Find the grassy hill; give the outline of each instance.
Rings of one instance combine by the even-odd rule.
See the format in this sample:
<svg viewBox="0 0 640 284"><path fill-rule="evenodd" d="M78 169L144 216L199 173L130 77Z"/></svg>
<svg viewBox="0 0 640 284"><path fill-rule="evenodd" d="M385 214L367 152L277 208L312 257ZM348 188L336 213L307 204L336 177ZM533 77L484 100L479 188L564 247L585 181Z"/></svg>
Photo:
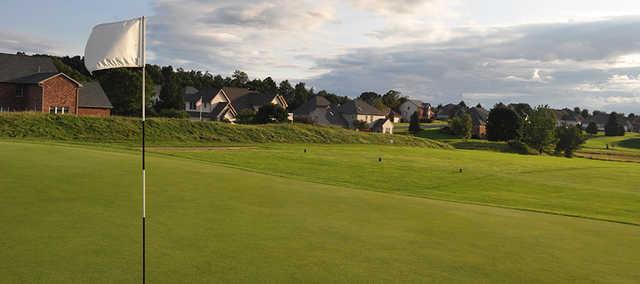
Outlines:
<svg viewBox="0 0 640 284"><path fill-rule="evenodd" d="M626 133L626 136L618 136L610 137L600 134L587 140L580 150L577 153L578 156L595 159L634 162L640 162L640 133Z"/></svg>
<svg viewBox="0 0 640 284"><path fill-rule="evenodd" d="M421 189L486 198L510 196L524 201L537 195L548 197L549 202L572 200L591 203L583 210L624 210L634 219L638 211L637 202L633 206L610 204L622 196L636 198L638 193L618 183L637 180L628 164L594 161L581 165L554 158L527 160L537 158L475 151L444 151L401 147L351 146L312 147L309 156L302 156L301 146L238 151L197 153L198 157L229 163L236 159L246 162L248 153L256 156L255 168L272 163L277 174L286 166L292 171L301 166L305 174L294 178L256 173L205 162L151 154L148 163L148 280L153 283L240 283L270 282L283 283L318 282L324 283L385 282L604 283L632 283L640 279L640 227L615 223L491 207L431 200L350 188L391 188L396 183L419 194ZM0 207L0 223L3 229L0 244L0 283L134 283L140 281L140 208L139 153L124 151L113 152L84 147L0 142L0 200L9 200ZM588 178L579 184L584 190L571 187L577 176L590 176L593 172L614 173L618 167L619 175L601 178L611 186L599 189L587 186L598 179ZM337 186L308 182L325 179L335 174ZM454 173L460 162L467 164L463 175ZM381 165L377 162L378 150L386 157ZM493 175L481 168L493 168ZM487 156L502 155L494 161Z"/></svg>
<svg viewBox="0 0 640 284"><path fill-rule="evenodd" d="M389 144L418 146L440 148L450 148L449 145L431 140L401 135L392 136L375 133L369 133L357 132L340 128L315 126L302 124L252 125L235 125L213 122L199 122L177 119L150 119L147 123L146 141L150 145L163 146L218 145L229 144L278 143L313 143L336 144ZM137 145L141 139L140 123L139 119L119 117L103 118L52 115L36 113L2 113L0 117L0 137L11 138L27 138L66 141L103 143L118 143L132 145Z"/></svg>

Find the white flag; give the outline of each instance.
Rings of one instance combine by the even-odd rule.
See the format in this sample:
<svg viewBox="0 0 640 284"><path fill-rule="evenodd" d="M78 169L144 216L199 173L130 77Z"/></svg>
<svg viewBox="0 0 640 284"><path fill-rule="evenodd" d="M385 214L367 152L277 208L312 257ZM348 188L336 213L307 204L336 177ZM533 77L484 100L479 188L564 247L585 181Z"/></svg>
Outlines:
<svg viewBox="0 0 640 284"><path fill-rule="evenodd" d="M138 18L130 20L103 24L95 26L92 31L85 48L85 65L88 71L92 72L96 70L125 67L144 67L144 26L144 22L142 18Z"/></svg>

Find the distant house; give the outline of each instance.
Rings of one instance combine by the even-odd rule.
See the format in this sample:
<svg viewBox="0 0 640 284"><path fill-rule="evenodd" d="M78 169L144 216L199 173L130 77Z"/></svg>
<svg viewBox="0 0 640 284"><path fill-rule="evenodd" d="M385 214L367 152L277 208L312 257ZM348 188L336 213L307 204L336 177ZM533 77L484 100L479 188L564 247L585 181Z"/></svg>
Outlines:
<svg viewBox="0 0 640 284"><path fill-rule="evenodd" d="M393 134L394 126L393 122L392 120L388 118L383 118L385 119L379 119L375 121L371 124L370 130L374 132L379 132L385 134Z"/></svg>
<svg viewBox="0 0 640 284"><path fill-rule="evenodd" d="M434 117L434 113L430 104L417 100L408 100L404 102L404 103L400 105L399 109L402 119L405 123L410 121L413 114L417 112L420 120L432 119Z"/></svg>
<svg viewBox="0 0 640 284"><path fill-rule="evenodd" d="M113 107L111 103L100 84L97 82L88 82L83 85L79 90L78 105L78 114L82 116L90 116L107 117L111 115L111 111Z"/></svg>
<svg viewBox="0 0 640 284"><path fill-rule="evenodd" d="M350 128L353 128L356 122L359 121L363 122L369 125L378 120L387 118L387 113L369 104L363 100L359 99L355 99L350 101L339 107L339 111L348 123Z"/></svg>
<svg viewBox="0 0 640 284"><path fill-rule="evenodd" d="M304 104L294 110L294 117L300 121L305 121L319 125L336 126L347 128L354 128L359 120L368 126L369 130L378 132L389 133L393 133L393 123L392 119L388 118L389 110L380 110L374 107L362 100L358 100L349 101L343 105L338 105L330 103L326 98L317 95L312 97Z"/></svg>
<svg viewBox="0 0 640 284"><path fill-rule="evenodd" d="M270 104L276 105L286 109L288 105L284 98L280 95L266 95L250 89L225 87L221 89L209 88L205 88L194 93L187 89L183 96L185 104L185 109L193 119L199 119L200 115L200 108L196 106L197 102L202 98L203 102L202 117L208 120L224 121L235 122L240 112L244 110L251 110L256 112L263 106Z"/></svg>
<svg viewBox="0 0 640 284"><path fill-rule="evenodd" d="M556 125L559 126L580 126L584 124L587 120L582 117L581 115L576 113L571 110L566 109L560 110L554 109L552 110L556 118Z"/></svg>
<svg viewBox="0 0 640 284"><path fill-rule="evenodd" d="M586 125L590 124L591 123L595 123L599 131L604 131L606 123L608 122L609 114L602 112L598 112L593 115L586 120Z"/></svg>
<svg viewBox="0 0 640 284"><path fill-rule="evenodd" d="M464 109L463 107L457 104L448 104L438 109L437 113L436 118L440 120L447 120L459 113L463 113Z"/></svg>
<svg viewBox="0 0 640 284"><path fill-rule="evenodd" d="M489 115L489 111L481 107L473 107L468 110L468 112L472 119L472 136L475 138L484 139L487 135L486 127Z"/></svg>
<svg viewBox="0 0 640 284"><path fill-rule="evenodd" d="M112 106L104 92L97 82L89 83L85 86L65 74L58 71L51 58L44 56L33 56L6 54L0 53L0 111L27 111L46 112L54 114L90 115L105 116L110 116Z"/></svg>
<svg viewBox="0 0 640 284"><path fill-rule="evenodd" d="M305 121L315 124L329 126L349 127L349 125L340 112L338 106L331 103L324 97L316 95L311 97L308 101L296 109L293 113L296 120Z"/></svg>

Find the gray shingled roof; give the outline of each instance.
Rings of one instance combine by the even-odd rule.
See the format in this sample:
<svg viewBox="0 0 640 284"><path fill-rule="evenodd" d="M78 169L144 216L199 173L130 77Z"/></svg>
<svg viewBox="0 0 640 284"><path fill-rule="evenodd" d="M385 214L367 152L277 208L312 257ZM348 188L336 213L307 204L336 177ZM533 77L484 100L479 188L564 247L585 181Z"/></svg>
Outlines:
<svg viewBox="0 0 640 284"><path fill-rule="evenodd" d="M473 107L468 110L469 115L471 116L473 125L483 125L487 123L489 115L489 111L488 111L483 108Z"/></svg>
<svg viewBox="0 0 640 284"><path fill-rule="evenodd" d="M331 106L331 104L325 97L316 95L312 97L308 100L308 101L293 111L295 116L296 115L308 115L314 111L318 108L326 108L330 106Z"/></svg>
<svg viewBox="0 0 640 284"><path fill-rule="evenodd" d="M211 87L207 87L195 93L189 93L185 92L183 96L183 98L185 102L196 102L202 97L204 102L205 101L211 101L216 94L220 91L220 89Z"/></svg>
<svg viewBox="0 0 640 284"><path fill-rule="evenodd" d="M14 81L22 78L31 76L38 73L59 73L53 62L49 57L39 56L33 56L19 55L0 53L0 82L14 82Z"/></svg>
<svg viewBox="0 0 640 284"><path fill-rule="evenodd" d="M388 114L383 111L378 109L371 105L360 99L356 99L348 102L344 104L341 108L342 113L349 114L372 115L376 115L385 116Z"/></svg>
<svg viewBox="0 0 640 284"><path fill-rule="evenodd" d="M113 108L111 103L101 86L98 82L89 82L84 84L79 90L78 105L79 107L102 108Z"/></svg>

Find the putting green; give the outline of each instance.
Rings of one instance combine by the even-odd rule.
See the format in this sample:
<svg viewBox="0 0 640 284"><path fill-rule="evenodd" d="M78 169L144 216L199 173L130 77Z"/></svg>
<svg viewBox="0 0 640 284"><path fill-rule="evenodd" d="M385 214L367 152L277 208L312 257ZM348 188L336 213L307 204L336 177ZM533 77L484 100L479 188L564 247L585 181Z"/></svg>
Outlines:
<svg viewBox="0 0 640 284"><path fill-rule="evenodd" d="M489 207L445 202L320 184L244 171L191 160L151 156L148 164L149 278L152 283L219 282L545 282L634 282L640 278L640 227L615 223ZM93 283L134 283L140 280L140 207L139 156L134 153L109 151L79 147L0 142L0 201L0 220L3 230L0 240L0 282Z"/></svg>

